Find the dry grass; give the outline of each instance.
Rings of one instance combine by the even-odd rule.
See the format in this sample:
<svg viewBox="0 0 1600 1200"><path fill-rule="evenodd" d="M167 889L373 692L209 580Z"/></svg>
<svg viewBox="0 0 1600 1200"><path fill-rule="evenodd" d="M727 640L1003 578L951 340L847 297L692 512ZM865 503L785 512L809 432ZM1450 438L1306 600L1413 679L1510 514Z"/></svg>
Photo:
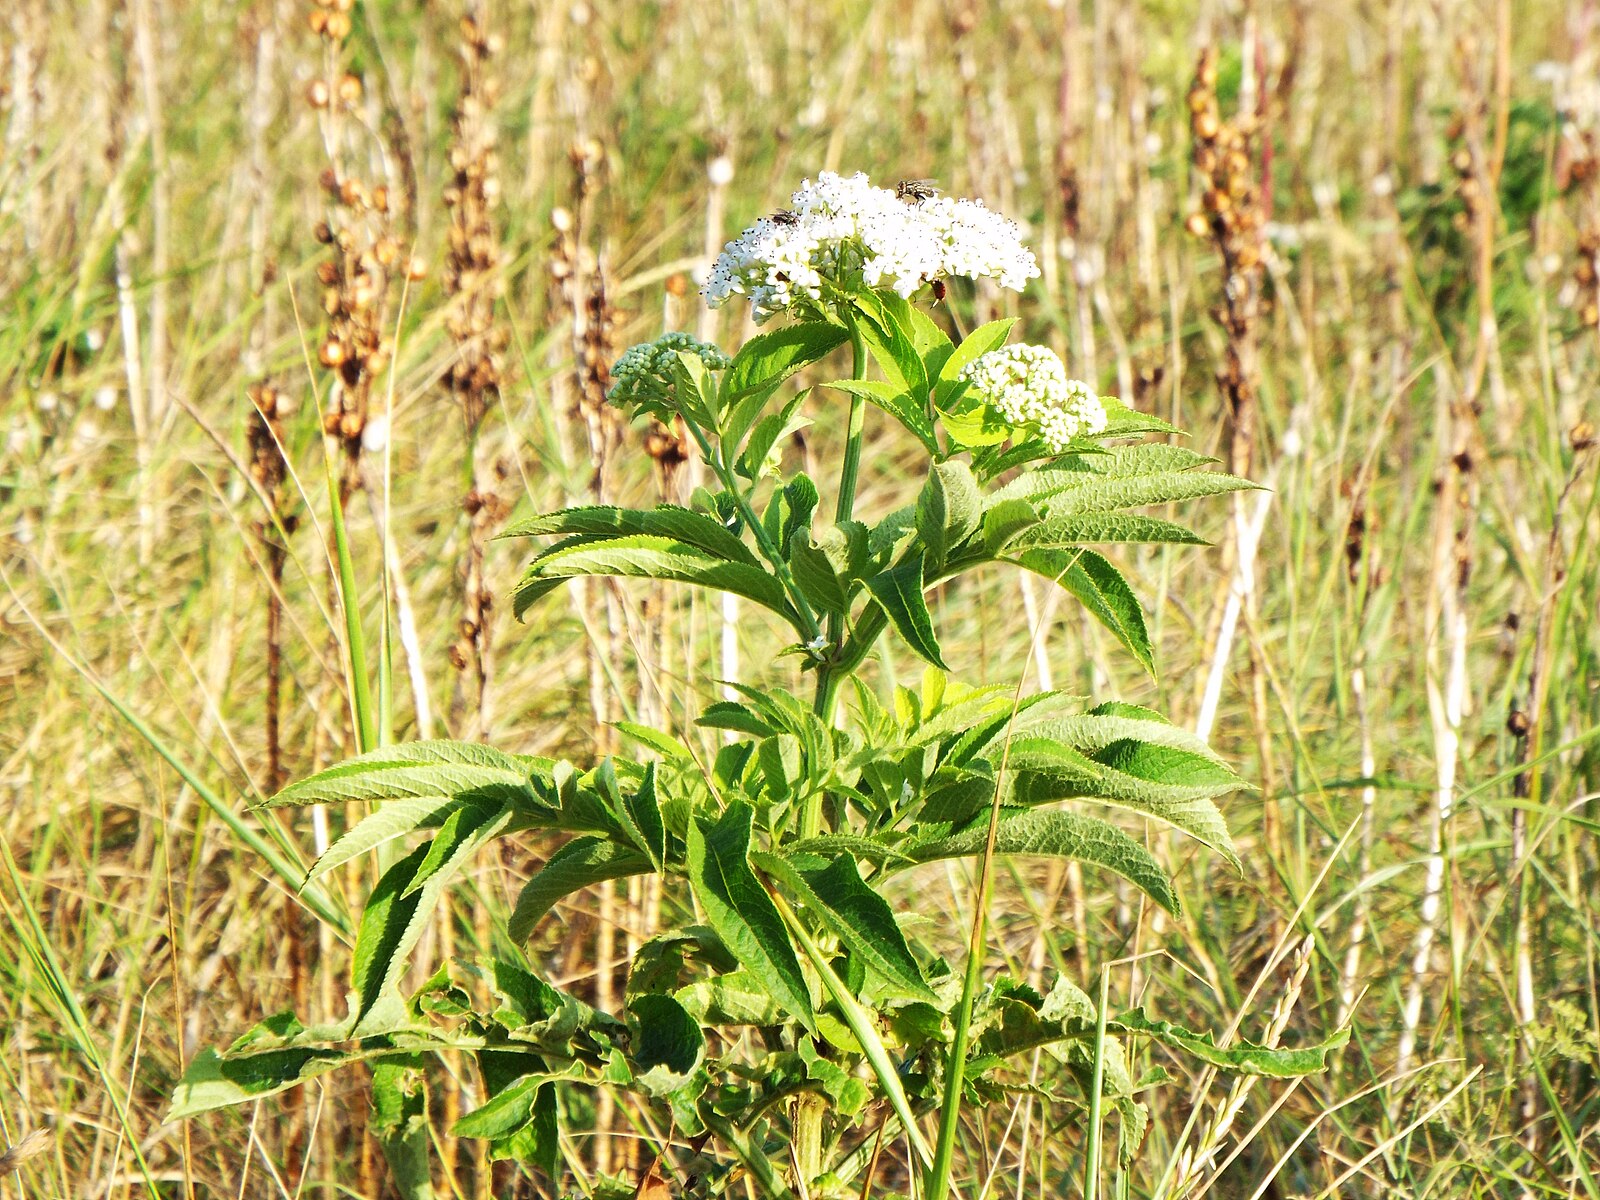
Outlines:
<svg viewBox="0 0 1600 1200"><path fill-rule="evenodd" d="M515 749L591 753L590 695L674 717L716 689L721 605L625 587L585 612L552 601L524 628L492 606L463 628L463 594L503 595L518 563L461 504L469 491L543 507L591 490L590 442L573 402L595 381L584 348L701 321L688 275L719 226L737 227L820 167L939 180L1027 220L1046 275L1016 308L1032 338L1057 343L1075 372L1194 431L1196 445L1228 457L1234 366L1215 243L1185 230L1202 201L1185 98L1200 45L1217 46L1220 109L1257 123L1254 171L1270 234L1252 323L1252 472L1273 479L1211 738L1270 790L1230 804L1247 877L1182 848L1184 921L1159 925L1099 879L1016 868L1002 875L991 952L1022 973L1144 954L1113 977L1115 997L1192 1026L1312 1039L1350 1013L1355 1037L1331 1076L1233 1093L1198 1076L1162 1089L1134 1196L1186 1179L1222 1196L1595 1196L1599 1151L1600 657L1594 422L1600 39L1582 0L1374 0L1359 4L883 1L360 5L342 47L308 31L309 0L11 0L0 16L0 1187L0 1197L380 1195L359 1078L337 1075L302 1100L179 1128L160 1124L165 1098L187 1058L279 1008L337 1016L341 938L305 912L245 833L305 862L331 831L307 814L225 820L270 787L268 612L281 536L281 755L296 777L353 746L316 407L331 401L317 226L336 208L321 173L389 189L381 236L436 266L425 280L385 266L368 403L387 435L350 442L351 532L372 649L388 595L399 736L433 725ZM1160 688L1122 668L1070 605L1050 625L1048 667L1057 687L1150 702L1193 725L1249 524L1216 511L1217 552L1126 554L1163 649ZM1082 1145L1071 1111L1030 1099L969 1130L968 1158L994 1194L1067 1195ZM1012 578L939 596L942 641L968 677L1014 681L1029 632ZM618 905L623 930L597 938L598 899L565 908L543 947L552 976L593 987L593 949L638 934L647 916ZM541 850L534 844L482 867L441 939L469 954ZM910 449L876 423L858 508L882 512L911 492ZM473 146L493 167L451 159L466 10L505 46L473 64ZM250 392L266 382L297 406L281 423L288 479L264 496ZM637 430L616 449L605 486L626 499L656 495L660 471ZM493 350L500 401L463 434L460 354ZM795 683L770 631L744 620L738 657L762 678ZM461 1195L533 1195L503 1168L494 1182L439 1135ZM491 273L504 348L458 300L461 271ZM956 872L922 881L946 909L966 928L972 880ZM452 210L443 190L472 171L498 185ZM104 693L146 722L184 772L137 733ZM607 284L601 309L552 263ZM452 228L469 225L497 244L450 249ZM964 321L997 303L987 293L953 298ZM838 436L839 414L818 410L814 439ZM475 1101L465 1079L440 1091L462 1109ZM719 155L735 168L726 188L706 182ZM363 879L350 877L332 903L347 913ZM380 524L395 546L386 594ZM622 668L596 673L596 638ZM336 112L346 71L363 86Z"/></svg>

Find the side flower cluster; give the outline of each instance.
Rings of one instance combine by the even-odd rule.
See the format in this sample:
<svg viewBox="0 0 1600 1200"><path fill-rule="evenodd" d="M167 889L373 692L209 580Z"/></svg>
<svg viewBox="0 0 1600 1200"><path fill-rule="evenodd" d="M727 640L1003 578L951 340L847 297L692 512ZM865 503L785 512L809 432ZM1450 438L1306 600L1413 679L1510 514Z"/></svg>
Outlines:
<svg viewBox="0 0 1600 1200"><path fill-rule="evenodd" d="M844 292L888 287L906 299L931 280L951 276L995 279L1001 286L1019 291L1040 272L1033 253L1023 245L1017 225L976 200L903 193L873 185L863 172L848 177L825 171L793 192L790 209L758 220L723 249L702 292L708 305L714 308L741 294L749 300L757 323L795 307L821 307L827 288Z"/></svg>
<svg viewBox="0 0 1600 1200"><path fill-rule="evenodd" d="M990 407L1009 428L1037 433L1057 453L1065 452L1075 438L1096 436L1107 428L1107 411L1097 394L1081 381L1069 379L1061 359L1047 347L1017 343L986 353L964 367L959 377L969 384L971 394Z"/></svg>
<svg viewBox="0 0 1600 1200"><path fill-rule="evenodd" d="M652 341L634 345L622 353L611 369L612 385L608 394L609 399L618 404L652 407L670 398L675 384L678 353L698 356L709 371L724 370L730 365L731 359L716 345L702 341L684 331L667 332Z"/></svg>

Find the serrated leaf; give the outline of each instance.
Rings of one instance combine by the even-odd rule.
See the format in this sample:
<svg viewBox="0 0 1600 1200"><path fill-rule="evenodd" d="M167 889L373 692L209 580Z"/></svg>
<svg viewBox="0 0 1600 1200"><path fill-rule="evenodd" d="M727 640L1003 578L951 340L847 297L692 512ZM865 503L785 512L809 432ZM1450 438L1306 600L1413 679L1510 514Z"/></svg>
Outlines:
<svg viewBox="0 0 1600 1200"><path fill-rule="evenodd" d="M923 590L924 567L922 555L916 555L900 565L866 580L867 586L897 632L921 658L947 671L932 625Z"/></svg>
<svg viewBox="0 0 1600 1200"><path fill-rule="evenodd" d="M600 837L582 836L570 840L549 857L545 865L524 887L508 920L508 934L512 941L520 943L529 936L538 922L556 902L581 889L600 882L652 872L651 859L639 851Z"/></svg>
<svg viewBox="0 0 1600 1200"><path fill-rule="evenodd" d="M540 515L514 524L499 534L498 538L550 535L581 535L599 540L642 534L667 537L700 548L717 557L757 565L759 561L746 545L722 523L708 515L674 505L663 504L651 509L632 509L613 506L590 506L570 508Z"/></svg>
<svg viewBox="0 0 1600 1200"><path fill-rule="evenodd" d="M857 306L864 317L855 323L869 350L890 383L909 395L916 404L924 405L929 392L929 380L910 325L908 304L893 294L877 293L857 297Z"/></svg>
<svg viewBox="0 0 1600 1200"><path fill-rule="evenodd" d="M837 380L822 386L864 398L895 419L918 439L930 453L938 453L938 447L933 428L924 405L899 382L872 380Z"/></svg>
<svg viewBox="0 0 1600 1200"><path fill-rule="evenodd" d="M680 740L662 731L630 721L616 721L611 724L627 738L669 759L691 759L692 755L688 747Z"/></svg>
<svg viewBox="0 0 1600 1200"><path fill-rule="evenodd" d="M808 392L800 391L778 410L760 417L751 428L748 440L734 465L735 471L744 478L755 481L777 470L781 449L776 456L773 448L794 433L810 424L809 419L799 415L799 410Z"/></svg>
<svg viewBox="0 0 1600 1200"><path fill-rule="evenodd" d="M522 1128L532 1119L539 1093L556 1082L573 1076L573 1071L543 1072L527 1075L513 1082L477 1108L458 1119L451 1130L453 1136L486 1139L504 1137Z"/></svg>
<svg viewBox="0 0 1600 1200"><path fill-rule="evenodd" d="M705 1051L705 1040L698 1021L672 996L661 993L645 993L633 998L628 1007L632 1030L630 1057L635 1070L635 1083L649 1095L663 1096L681 1087L701 1064Z"/></svg>
<svg viewBox="0 0 1600 1200"><path fill-rule="evenodd" d="M779 731L778 727L747 705L731 700L715 701L707 706L695 720L695 724L703 728L720 729L746 733L762 738L772 736Z"/></svg>
<svg viewBox="0 0 1600 1200"><path fill-rule="evenodd" d="M986 551L991 555L997 555L1020 533L1037 525L1043 520L1042 515L1030 500L1018 497L990 504L983 515L983 534Z"/></svg>
<svg viewBox="0 0 1600 1200"><path fill-rule="evenodd" d="M724 374L719 401L724 409L732 402L748 395L770 391L785 379L809 364L825 357L845 342L850 336L843 326L827 322L802 322L754 336L743 345Z"/></svg>
<svg viewBox="0 0 1600 1200"><path fill-rule="evenodd" d="M795 537L789 550L789 565L794 582L813 607L827 614L842 615L848 611L850 601L848 585L838 572L838 554L830 553L830 543L837 543L842 550L845 535L837 529L825 530L821 542L809 537Z"/></svg>
<svg viewBox="0 0 1600 1200"><path fill-rule="evenodd" d="M1078 599L1090 613L1128 649L1151 676L1155 675L1154 652L1139 601L1120 573L1102 554L1086 548L1065 550L1037 547L1020 552L1012 561L1028 570L1051 579Z"/></svg>
<svg viewBox="0 0 1600 1200"><path fill-rule="evenodd" d="M541 557L530 567L513 592L514 611L520 619L533 602L548 592L553 581L584 576L613 576L682 582L744 596L793 623L797 621L780 581L761 567L716 557L701 548L665 537L638 535L576 545Z"/></svg>
<svg viewBox="0 0 1600 1200"><path fill-rule="evenodd" d="M678 990L673 994L691 1015L704 1024L774 1026L782 1023L782 1010L766 988L748 971L740 969L696 982Z"/></svg>
<svg viewBox="0 0 1600 1200"><path fill-rule="evenodd" d="M960 372L973 361L1004 343L1015 324L1015 318L1003 318L978 326L966 336L945 362L938 375L938 384L935 394L935 405L941 409L948 409L953 399L964 386L959 380Z"/></svg>
<svg viewBox="0 0 1600 1200"><path fill-rule="evenodd" d="M405 1023L405 1005L397 987L408 959L447 886L470 857L510 822L511 809L467 806L448 818L436 836L387 870L373 890L364 909L351 956L351 1035L360 1037L389 1032Z"/></svg>
<svg viewBox="0 0 1600 1200"><path fill-rule="evenodd" d="M1206 545L1206 540L1185 527L1161 519L1123 513L1091 513L1064 517L1049 517L1014 538L1010 548L1051 547L1057 548L1100 543L1160 543Z"/></svg>
<svg viewBox="0 0 1600 1200"><path fill-rule="evenodd" d="M1225 856L1237 870L1240 865L1225 822L1212 797L1240 789L1242 781L1212 759L1180 749L1127 740L1113 742L1090 756L1054 738L1031 733L1012 738L1007 766L1014 778L1013 799L1022 804L1040 804L1061 799L1088 798L1140 813L1173 826Z"/></svg>
<svg viewBox="0 0 1600 1200"><path fill-rule="evenodd" d="M754 813L749 804L735 799L715 822L697 818L690 823L688 841L688 870L691 886L707 916L708 922L734 956L764 984L783 1008L808 1028L814 1031L814 1012L806 982L777 908L749 865L750 838Z"/></svg>
<svg viewBox="0 0 1600 1200"><path fill-rule="evenodd" d="M928 987L887 902L861 879L853 857L842 853L820 870L803 870L778 855L762 854L751 856L761 868L790 886L801 900L861 962L892 987L902 998L934 1002L937 998Z"/></svg>
<svg viewBox="0 0 1600 1200"><path fill-rule="evenodd" d="M1110 870L1126 879L1176 916L1182 909L1166 873L1144 847L1106 821L1063 811L1033 811L1005 815L997 829L996 855L1046 856L1069 858ZM987 840L987 817L979 818L957 833L919 838L900 847L918 863L984 854Z"/></svg>
<svg viewBox="0 0 1600 1200"><path fill-rule="evenodd" d="M667 851L667 837L656 787L657 770L654 761L646 764L643 780L634 791L624 796L618 806L618 812L629 835L639 848L644 851L656 871L662 871Z"/></svg>
<svg viewBox="0 0 1600 1200"><path fill-rule="evenodd" d="M893 862L910 862L909 858L898 850L867 836L847 834L822 834L785 843L782 849L785 856L817 855L831 858L842 853L880 865Z"/></svg>
<svg viewBox="0 0 1600 1200"><path fill-rule="evenodd" d="M422 797L390 801L366 816L339 838L317 859L308 872L303 886L309 885L348 862L391 841L422 829L435 828L448 816L468 801L457 797Z"/></svg>
<svg viewBox="0 0 1600 1200"><path fill-rule="evenodd" d="M917 528L928 556L928 562L936 569L943 566L952 552L976 531L983 516L983 499L969 467L963 462L952 460L934 464L919 494L916 511Z"/></svg>
<svg viewBox="0 0 1600 1200"><path fill-rule="evenodd" d="M459 798L493 800L529 805L537 802L527 780L539 760L505 754L486 746L440 740L402 743L350 759L282 789L261 806L266 807L364 801Z"/></svg>
<svg viewBox="0 0 1600 1200"><path fill-rule="evenodd" d="M1137 1008L1107 1023L1119 1033L1149 1037L1228 1072L1274 1078L1292 1078L1326 1071L1328 1055L1342 1047L1349 1041L1350 1031L1347 1026L1325 1040L1312 1046L1291 1048L1270 1048L1241 1040L1225 1048L1219 1048L1210 1033L1195 1033L1170 1023L1149 1019L1142 1008Z"/></svg>
<svg viewBox="0 0 1600 1200"><path fill-rule="evenodd" d="M1076 454L1048 466L1026 471L990 495L991 503L1019 497L1041 502L1060 492L1092 484L1097 480L1119 480L1194 472L1219 461L1184 447L1161 443L1142 443L1134 445L1115 446L1092 453Z"/></svg>

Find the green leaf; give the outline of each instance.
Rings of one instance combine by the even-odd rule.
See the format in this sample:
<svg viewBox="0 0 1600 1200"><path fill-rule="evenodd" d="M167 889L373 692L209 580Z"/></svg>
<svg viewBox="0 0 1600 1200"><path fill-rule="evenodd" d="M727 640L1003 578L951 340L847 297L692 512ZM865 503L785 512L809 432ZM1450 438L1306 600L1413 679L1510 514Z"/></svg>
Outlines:
<svg viewBox="0 0 1600 1200"><path fill-rule="evenodd" d="M963 543L976 531L983 516L983 499L969 467L963 462L951 460L934 464L919 494L916 513L917 530L928 553L928 562L936 569L943 566L953 551Z"/></svg>
<svg viewBox="0 0 1600 1200"><path fill-rule="evenodd" d="M966 336L945 362L938 374L938 384L934 396L935 406L942 410L950 408L952 399L966 386L957 379L964 368L979 357L1004 343L1015 323L1015 318L1002 318L977 327Z"/></svg>
<svg viewBox="0 0 1600 1200"><path fill-rule="evenodd" d="M1162 543L1206 545L1206 540L1185 527L1161 519L1121 513L1093 513L1076 516L1050 517L1012 539L1011 548L1064 547L1102 543Z"/></svg>
<svg viewBox="0 0 1600 1200"><path fill-rule="evenodd" d="M1108 1027L1121 1033L1148 1037L1226 1071L1238 1074L1278 1078L1292 1078L1326 1071L1328 1055L1343 1047L1349 1040L1350 1030L1347 1026L1325 1040L1312 1046L1293 1048L1270 1048L1241 1040L1225 1048L1218 1048L1210 1033L1197 1034L1178 1026L1148 1018L1141 1007L1108 1022Z"/></svg>
<svg viewBox="0 0 1600 1200"><path fill-rule="evenodd" d="M389 801L365 817L335 841L313 865L307 874L304 886L309 885L346 863L391 841L422 829L435 828L453 812L469 802L459 797L421 797Z"/></svg>
<svg viewBox="0 0 1600 1200"><path fill-rule="evenodd" d="M760 567L716 557L698 547L665 537L640 535L570 546L537 558L513 591L514 611L520 619L529 607L562 579L589 576L612 576L677 581L744 596L795 624L797 620L779 580Z"/></svg>
<svg viewBox="0 0 1600 1200"><path fill-rule="evenodd" d="M635 1069L635 1082L650 1096L663 1096L681 1087L702 1063L705 1052L705 1040L698 1021L672 996L659 993L637 995L628 1005L632 1035L630 1056Z"/></svg>
<svg viewBox="0 0 1600 1200"><path fill-rule="evenodd" d="M898 850L871 837L843 833L839 834L823 834L786 843L782 848L785 856L792 858L803 855L815 855L829 858L842 853L880 865L891 862L910 862L909 858Z"/></svg>
<svg viewBox="0 0 1600 1200"><path fill-rule="evenodd" d="M887 902L861 879L854 858L842 853L821 870L803 870L777 855L757 854L751 857L761 868L791 887L800 899L861 962L892 987L901 998L934 1002L938 999L928 987Z"/></svg>
<svg viewBox="0 0 1600 1200"><path fill-rule="evenodd" d="M1019 534L1041 522L1042 516L1031 502L1020 497L1006 500L989 506L983 516L983 534L986 551L991 555L999 554L1004 547Z"/></svg>
<svg viewBox="0 0 1600 1200"><path fill-rule="evenodd" d="M680 740L662 731L630 721L616 721L611 724L627 738L669 759L679 760L692 759L692 755L688 747Z"/></svg>
<svg viewBox="0 0 1600 1200"><path fill-rule="evenodd" d="M846 580L839 573L839 562L847 556L846 535L835 527L824 531L820 541L810 537L796 537L792 542L789 553L789 565L794 582L813 607L827 614L841 615L849 611L850 593Z"/></svg>
<svg viewBox="0 0 1600 1200"><path fill-rule="evenodd" d="M734 465L735 471L744 478L755 481L770 473L776 472L781 458L781 449L774 455L774 447L794 433L810 424L809 419L799 415L799 410L808 392L802 390L775 412L767 414L755 422L744 448Z"/></svg>
<svg viewBox="0 0 1600 1200"><path fill-rule="evenodd" d="M1084 548L1067 551L1048 548L1033 548L1019 553L1013 561L1028 570L1054 580L1072 595L1129 650L1151 676L1155 676L1154 654L1139 601L1117 569L1100 553Z"/></svg>
<svg viewBox="0 0 1600 1200"><path fill-rule="evenodd" d="M751 337L738 352L723 377L720 402L724 409L732 402L748 395L769 392L786 378L808 365L825 357L845 342L849 335L843 326L827 322L803 322Z"/></svg>
<svg viewBox="0 0 1600 1200"><path fill-rule="evenodd" d="M530 806L537 802L528 782L529 774L542 760L505 754L486 746L446 741L421 741L386 747L346 761L285 788L265 802L264 807L410 799L481 799Z"/></svg>
<svg viewBox="0 0 1600 1200"><path fill-rule="evenodd" d="M1180 902L1163 869L1143 846L1104 820L1063 811L1030 811L1004 816L997 831L995 854L1063 857L1106 868L1128 880L1175 916L1181 911ZM988 819L985 815L953 834L915 839L900 848L919 863L985 853Z"/></svg>
<svg viewBox="0 0 1600 1200"><path fill-rule="evenodd" d="M772 542L777 546L781 556L787 558L795 535L803 530L809 530L820 498L814 482L804 473L797 475L781 488L774 491L762 516L762 524Z"/></svg>
<svg viewBox="0 0 1600 1200"><path fill-rule="evenodd" d="M543 1072L524 1076L507 1086L479 1107L458 1119L450 1131L457 1137L492 1139L506 1136L522 1128L534 1117L537 1099L542 1090L552 1086L555 1082L573 1076L571 1071L557 1073Z"/></svg>
<svg viewBox="0 0 1600 1200"><path fill-rule="evenodd" d="M1245 787L1233 772L1210 756L1182 748L1128 738L1110 741L1088 755L1057 737L1071 728L1082 728L1082 717L1074 727L1063 721L1012 739L1008 764L1015 781L1013 795L1016 802L1035 805L1062 799L1088 798L1134 811L1166 823L1224 855L1235 869L1241 868L1225 822L1212 798Z"/></svg>
<svg viewBox="0 0 1600 1200"><path fill-rule="evenodd" d="M709 1025L736 1025L775 1026L782 1023L782 1010L766 988L748 971L740 969L696 982L678 990L674 996L696 1020Z"/></svg>
<svg viewBox="0 0 1600 1200"><path fill-rule="evenodd" d="M923 361L925 376L930 384L939 379L942 370L955 348L945 330L936 323L928 313L916 305L908 304L909 321L913 343Z"/></svg>
<svg viewBox="0 0 1600 1200"><path fill-rule="evenodd" d="M939 450L934 434L934 428L924 405L900 383L874 380L837 380L822 386L861 397L878 407L895 419L918 439L930 453L937 454Z"/></svg>
<svg viewBox="0 0 1600 1200"><path fill-rule="evenodd" d="M300 1029L292 1014L285 1014L261 1022L223 1055L207 1047L191 1061L174 1093L172 1104L164 1121L186 1120L219 1109L263 1099L347 1066L405 1053L377 1038L355 1049L330 1045L285 1045L281 1033L285 1026ZM278 1044L246 1049L253 1042L273 1041Z"/></svg>
<svg viewBox="0 0 1600 1200"><path fill-rule="evenodd" d="M639 851L599 837L582 836L570 840L549 857L545 865L524 887L508 920L508 934L514 942L524 942L539 921L555 903L576 891L600 882L652 872L652 861Z"/></svg>
<svg viewBox="0 0 1600 1200"><path fill-rule="evenodd" d="M691 886L713 929L734 956L762 982L785 1010L814 1032L814 1012L806 982L776 906L752 870L748 859L754 810L745 801L735 800L715 823L696 817L688 829L688 869Z"/></svg>
<svg viewBox="0 0 1600 1200"><path fill-rule="evenodd" d="M909 395L915 404L925 407L929 391L929 382L909 315L910 305L893 294L875 293L857 297L857 306L864 318L855 322L866 344L890 383Z"/></svg>
<svg viewBox="0 0 1600 1200"><path fill-rule="evenodd" d="M656 788L657 774L656 764L651 762L646 764L643 778L637 789L623 797L618 809L624 826L630 837L647 856L657 872L662 871L667 851L667 836Z"/></svg>
<svg viewBox="0 0 1600 1200"><path fill-rule="evenodd" d="M897 632L920 657L942 669L949 670L943 660L923 593L924 564L920 553L891 569L866 580L867 586Z"/></svg>
<svg viewBox="0 0 1600 1200"><path fill-rule="evenodd" d="M527 536L555 535L566 536L580 535L598 540L641 534L668 537L700 548L720 558L756 564L758 560L739 538L720 522L708 515L675 505L662 504L647 510L605 506L590 506L570 508L544 514L515 523L497 535L497 539Z"/></svg>
<svg viewBox="0 0 1600 1200"><path fill-rule="evenodd" d="M352 1036L369 1036L390 1031L405 1023L405 1005L397 987L410 955L449 882L472 855L511 821L511 809L470 806L456 810L433 839L394 864L378 881L363 912L351 959L352 1003L351 1017Z"/></svg>

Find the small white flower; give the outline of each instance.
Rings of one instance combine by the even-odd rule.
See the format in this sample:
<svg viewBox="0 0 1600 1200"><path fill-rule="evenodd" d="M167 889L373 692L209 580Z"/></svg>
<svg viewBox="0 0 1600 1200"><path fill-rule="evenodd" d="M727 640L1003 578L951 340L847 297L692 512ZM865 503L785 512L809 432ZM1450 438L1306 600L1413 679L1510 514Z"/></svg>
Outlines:
<svg viewBox="0 0 1600 1200"><path fill-rule="evenodd" d="M94 394L94 406L102 411L110 411L116 407L119 394L116 388L111 386L101 386Z"/></svg>
<svg viewBox="0 0 1600 1200"><path fill-rule="evenodd" d="M724 187L731 183L734 176L734 167L731 159L725 155L720 155L710 161L707 168L708 181L715 187Z"/></svg>
<svg viewBox="0 0 1600 1200"><path fill-rule="evenodd" d="M54 391L46 391L37 396L36 403L40 412L48 414L56 411L59 406L59 397Z"/></svg>
<svg viewBox="0 0 1600 1200"><path fill-rule="evenodd" d="M990 407L1009 427L1037 432L1055 452L1066 452L1075 438L1099 435L1107 426L1107 412L1099 397L1083 382L1069 379L1060 358L1048 347L1021 344L1002 347L981 356L962 369L959 377L970 385L972 394Z"/></svg>
<svg viewBox="0 0 1600 1200"><path fill-rule="evenodd" d="M827 648L829 643L825 635L819 634L805 644L805 648L810 652L814 654L819 654Z"/></svg>
<svg viewBox="0 0 1600 1200"><path fill-rule="evenodd" d="M821 307L826 288L848 291L885 288L906 299L931 280L949 275L996 279L1002 286L1020 291L1040 271L1032 253L1023 244L1018 226L975 200L901 198L895 191L873 185L863 172L848 177L825 171L815 181L807 180L792 194L791 209L760 219L723 248L702 291L707 304L715 309L735 295L748 298L757 323L796 306Z"/></svg>

